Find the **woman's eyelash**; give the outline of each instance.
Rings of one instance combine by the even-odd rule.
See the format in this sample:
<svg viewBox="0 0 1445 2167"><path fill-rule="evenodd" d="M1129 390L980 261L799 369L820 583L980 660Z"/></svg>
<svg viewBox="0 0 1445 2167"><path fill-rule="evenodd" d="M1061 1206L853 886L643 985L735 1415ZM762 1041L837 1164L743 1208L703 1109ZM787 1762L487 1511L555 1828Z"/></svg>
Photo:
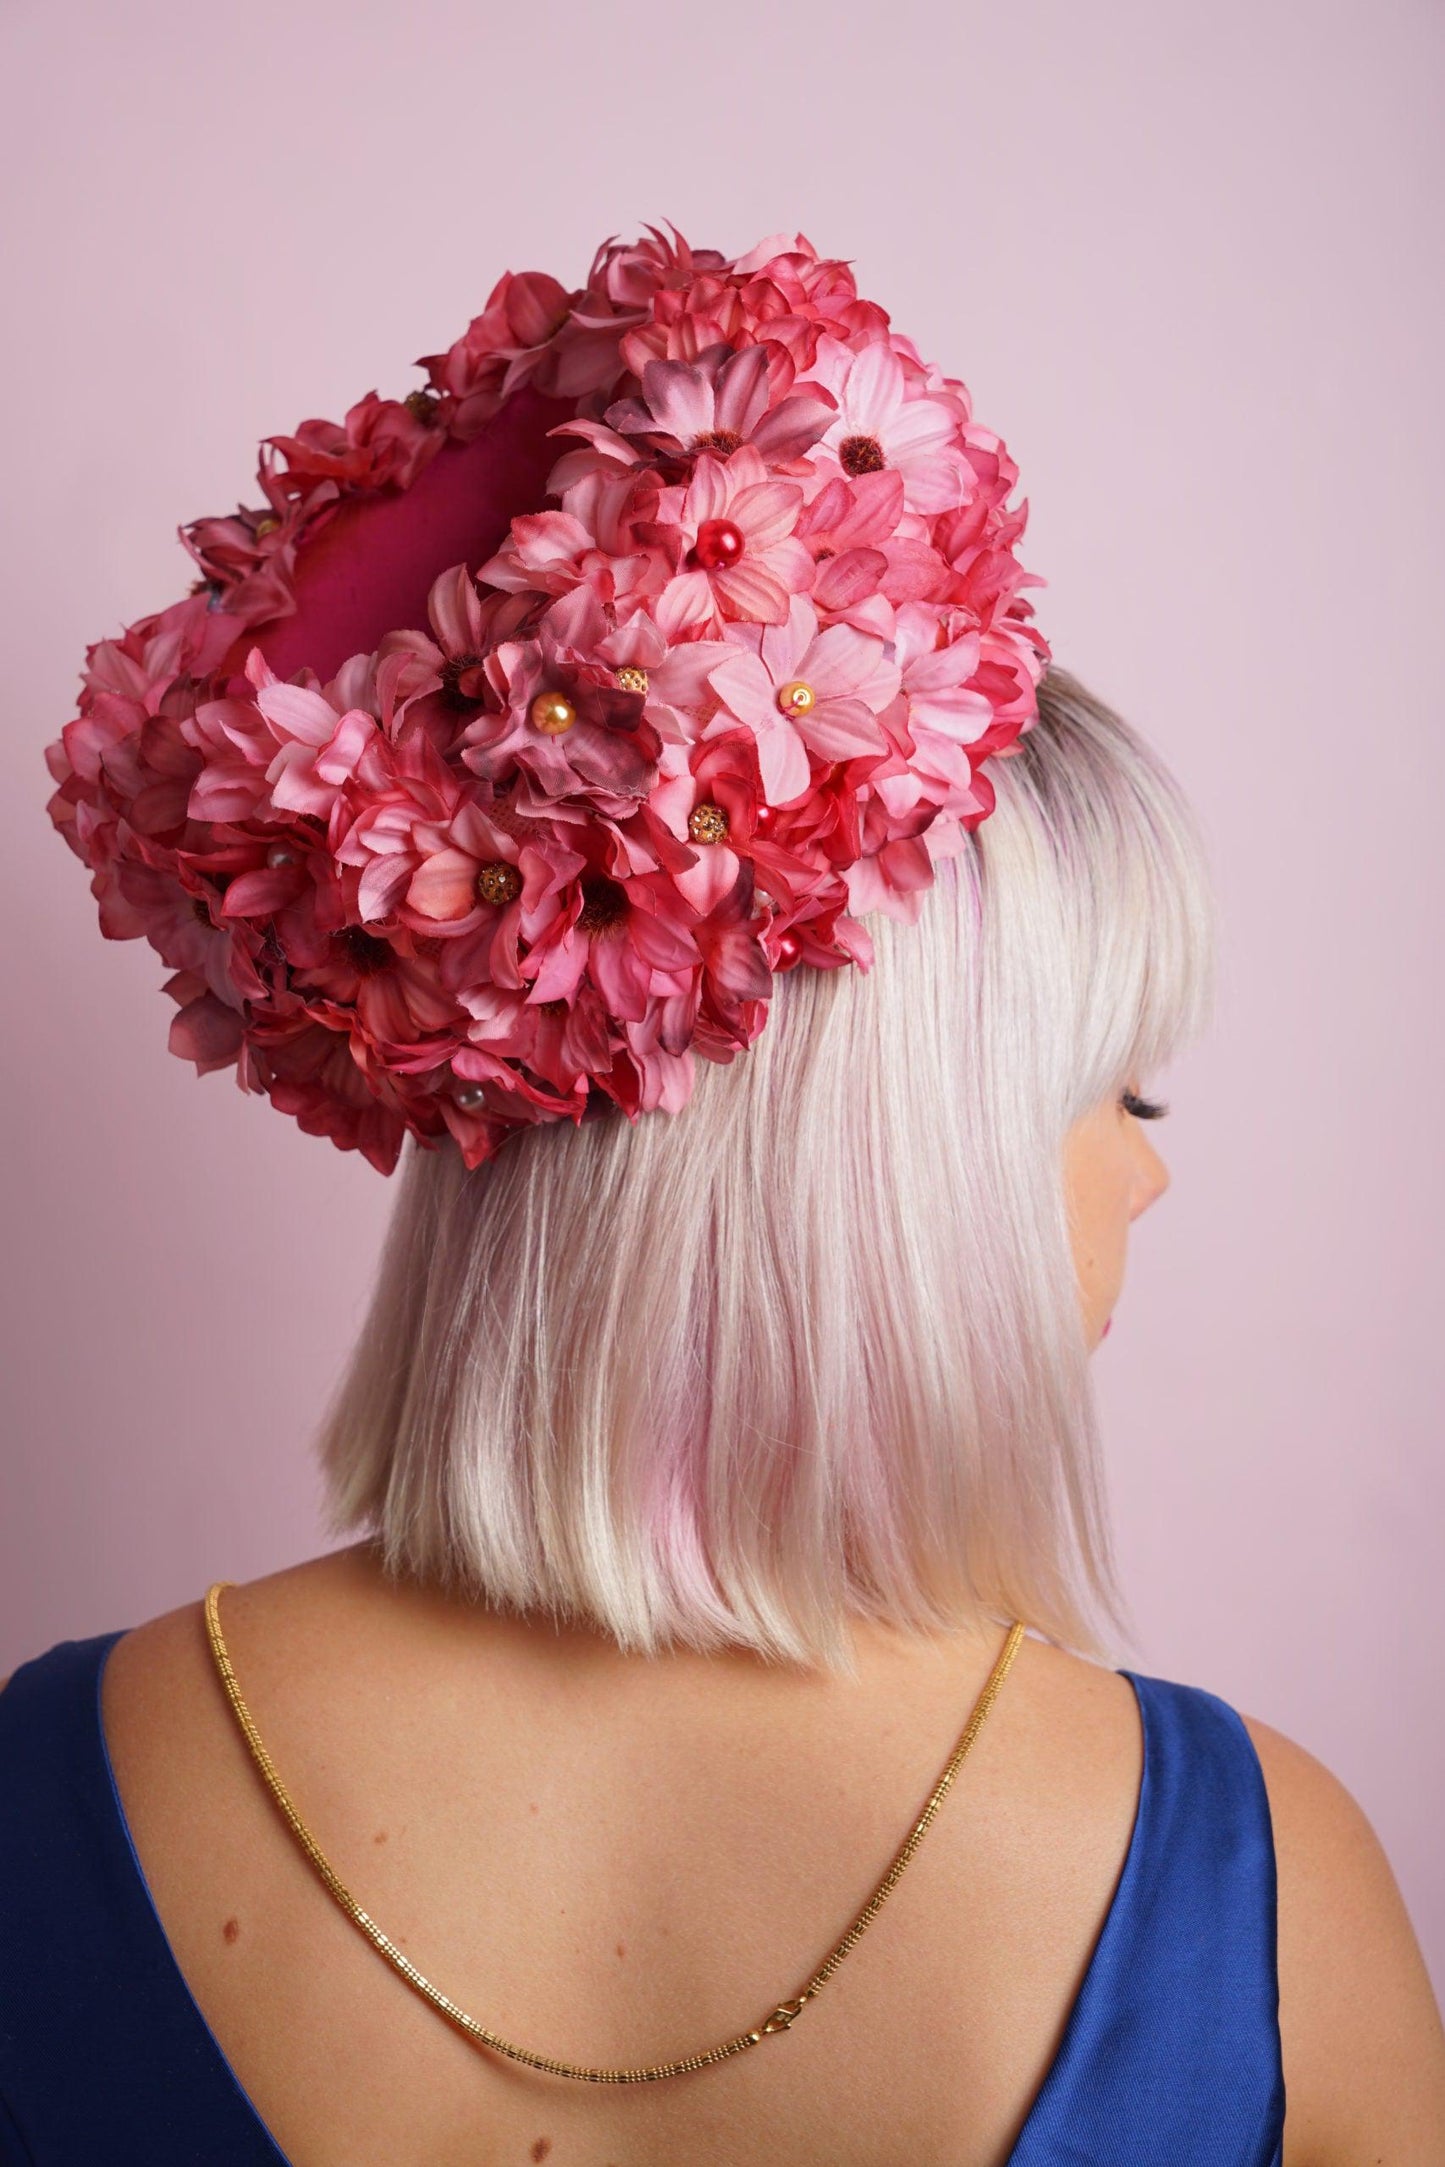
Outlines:
<svg viewBox="0 0 1445 2167"><path fill-rule="evenodd" d="M1127 1091L1122 1094L1120 1102L1125 1111L1135 1118L1141 1120L1154 1120L1164 1117L1169 1111L1166 1103L1143 1098L1131 1092Z"/></svg>

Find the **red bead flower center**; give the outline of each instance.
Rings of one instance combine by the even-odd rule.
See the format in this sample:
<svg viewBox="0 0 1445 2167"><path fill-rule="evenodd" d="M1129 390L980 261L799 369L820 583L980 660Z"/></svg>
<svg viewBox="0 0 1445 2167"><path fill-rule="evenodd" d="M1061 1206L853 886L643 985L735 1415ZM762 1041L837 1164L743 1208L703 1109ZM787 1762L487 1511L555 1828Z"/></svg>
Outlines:
<svg viewBox="0 0 1445 2167"><path fill-rule="evenodd" d="M699 527L693 554L696 564L707 571L729 567L742 556L744 548L744 536L736 524L728 520L714 519L703 522Z"/></svg>

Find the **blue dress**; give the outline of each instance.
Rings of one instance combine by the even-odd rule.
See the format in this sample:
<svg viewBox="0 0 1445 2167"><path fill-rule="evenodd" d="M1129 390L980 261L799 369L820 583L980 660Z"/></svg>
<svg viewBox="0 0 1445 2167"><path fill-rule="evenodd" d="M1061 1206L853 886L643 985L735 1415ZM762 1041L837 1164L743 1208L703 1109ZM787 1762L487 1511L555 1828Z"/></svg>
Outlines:
<svg viewBox="0 0 1445 2167"><path fill-rule="evenodd" d="M99 1683L117 1633L60 1644L20 1669L0 1697L0 2167L286 2167L286 2162L224 2058L175 1961L146 1886L122 1811L101 1726ZM1009 2167L1281 2167L1284 2102L1277 2015L1274 1852L1266 1794L1254 1748L1237 1714L1209 1693L1130 1674L1143 1720L1144 1767L1135 1825L1119 1883L1055 2060L1012 2153Z"/></svg>

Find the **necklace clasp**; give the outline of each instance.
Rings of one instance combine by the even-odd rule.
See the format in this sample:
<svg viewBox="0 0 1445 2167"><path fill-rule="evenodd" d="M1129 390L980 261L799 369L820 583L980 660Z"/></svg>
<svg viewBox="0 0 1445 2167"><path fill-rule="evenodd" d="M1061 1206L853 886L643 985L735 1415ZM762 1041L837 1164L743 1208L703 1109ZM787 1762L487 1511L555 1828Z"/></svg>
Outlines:
<svg viewBox="0 0 1445 2167"><path fill-rule="evenodd" d="M794 2001L779 2003L761 2028L765 2035L788 2030L801 2013L809 1996L806 1992Z"/></svg>

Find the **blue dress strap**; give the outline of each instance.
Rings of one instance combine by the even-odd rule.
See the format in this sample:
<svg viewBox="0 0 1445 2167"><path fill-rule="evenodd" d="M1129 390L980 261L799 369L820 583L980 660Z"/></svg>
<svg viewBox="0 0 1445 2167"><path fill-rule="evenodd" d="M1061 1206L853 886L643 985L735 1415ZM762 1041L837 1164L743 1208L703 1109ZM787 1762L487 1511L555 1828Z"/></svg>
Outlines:
<svg viewBox="0 0 1445 2167"><path fill-rule="evenodd" d="M1199 1689L1126 1673L1136 1692L1144 1734L1144 1769L1133 1837L1114 1900L1052 2068L1009 2163L1017 2167L1280 2167L1285 2099L1278 2028L1275 1855L1266 1790L1255 1748L1239 1715L1223 1701Z"/></svg>
<svg viewBox="0 0 1445 2167"><path fill-rule="evenodd" d="M100 1717L99 1687L114 1634L61 1643L18 1670L0 1696L0 2163L7 2167L138 2167L177 2166L286 2167L221 2054L179 1971L146 1887L116 1795Z"/></svg>

